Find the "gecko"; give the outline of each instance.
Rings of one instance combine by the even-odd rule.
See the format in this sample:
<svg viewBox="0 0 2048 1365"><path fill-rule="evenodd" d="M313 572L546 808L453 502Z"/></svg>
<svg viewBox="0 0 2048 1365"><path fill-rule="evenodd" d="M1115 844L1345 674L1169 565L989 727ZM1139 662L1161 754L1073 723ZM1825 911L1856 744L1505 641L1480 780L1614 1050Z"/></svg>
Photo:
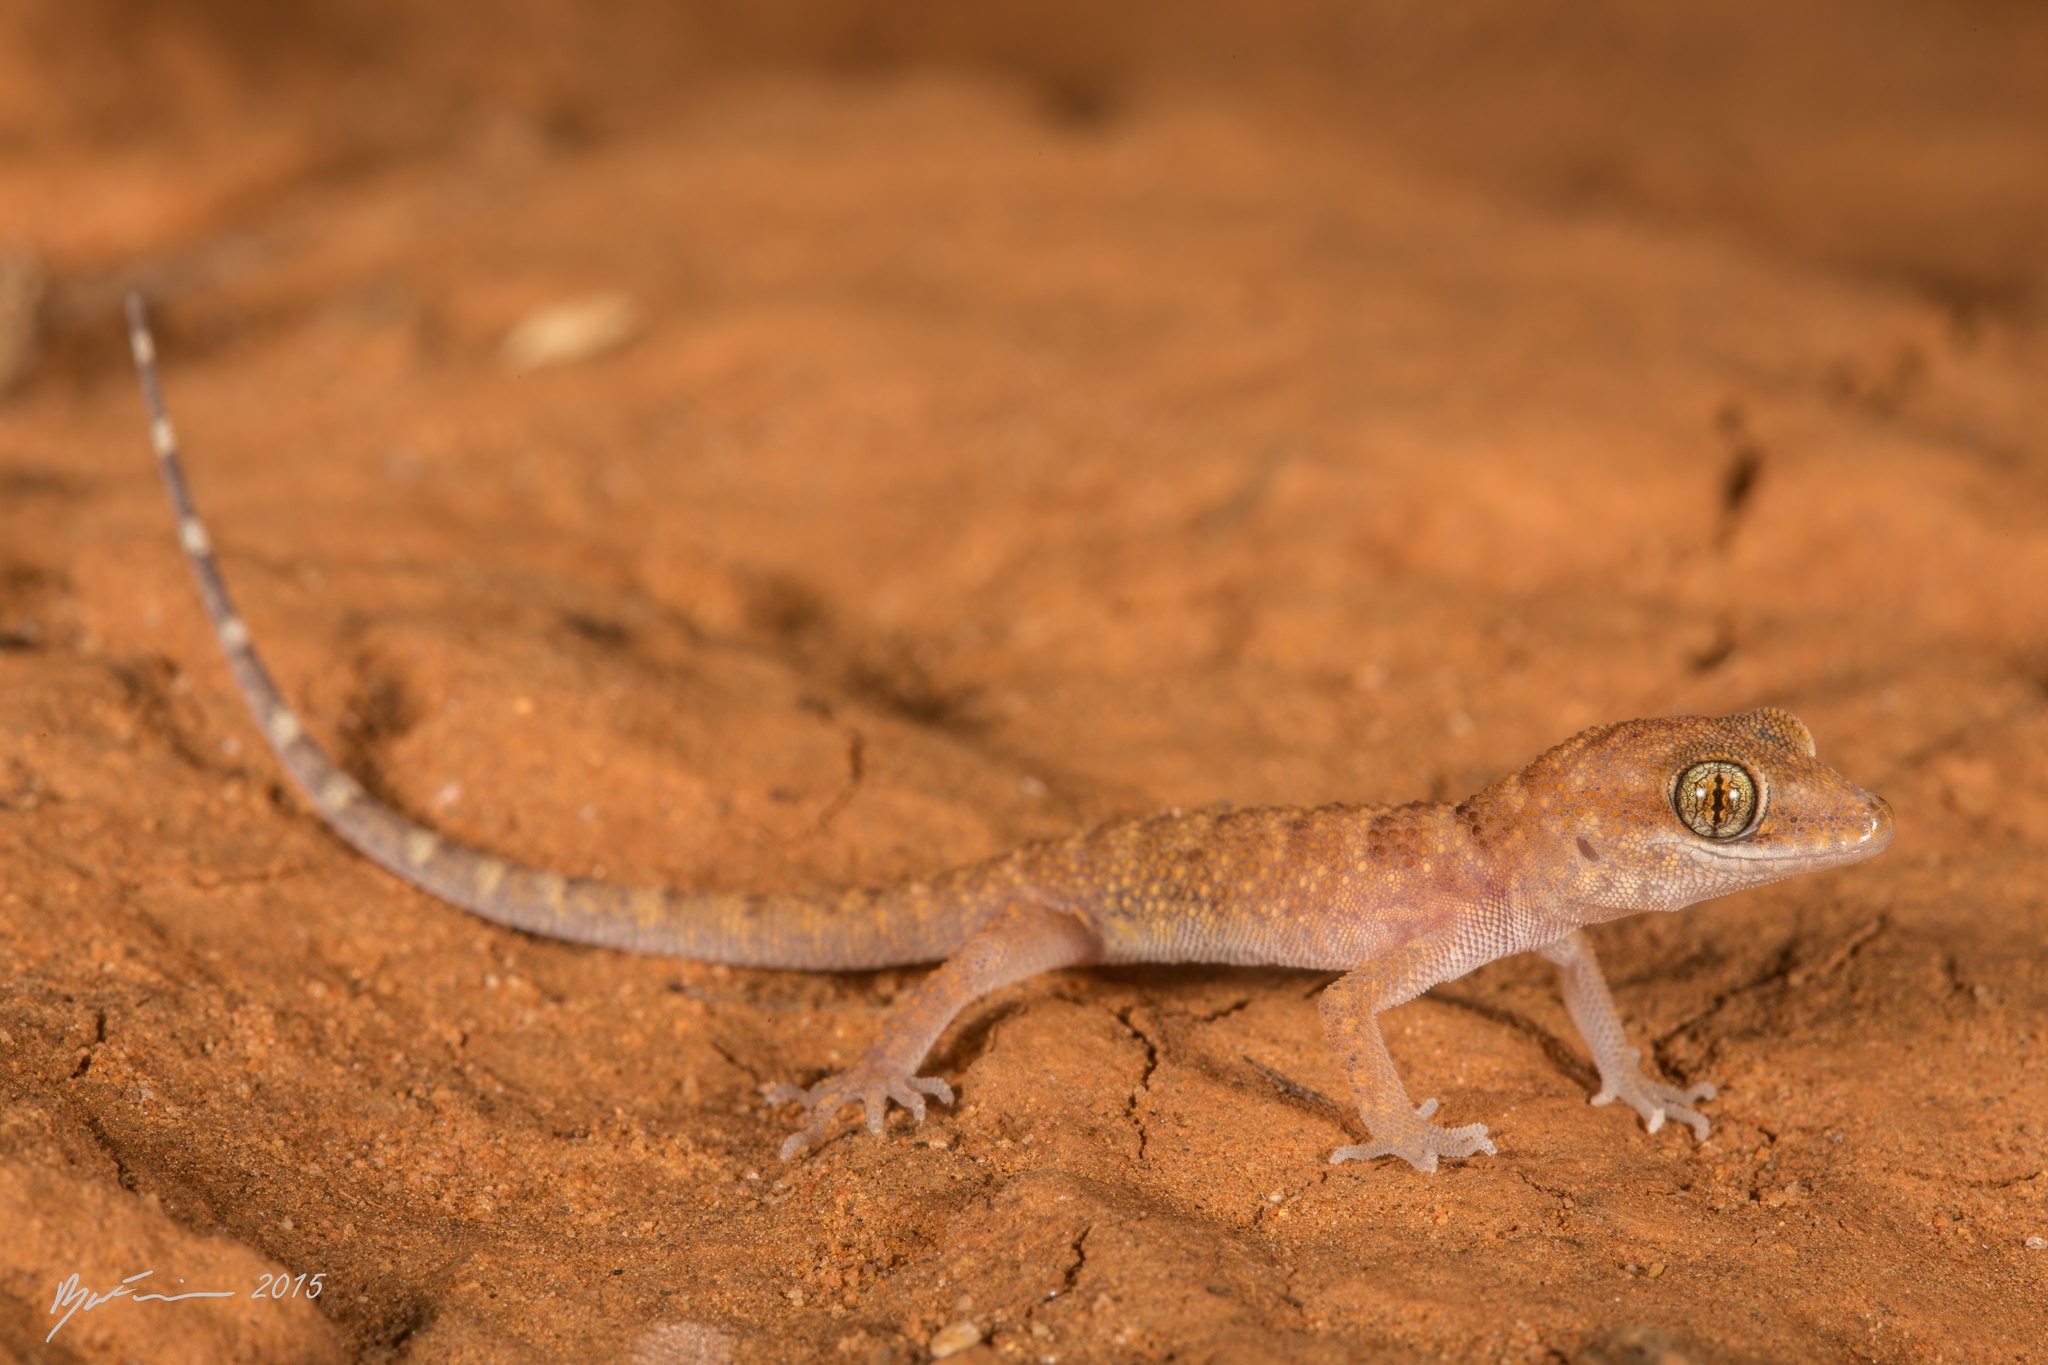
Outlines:
<svg viewBox="0 0 2048 1365"><path fill-rule="evenodd" d="M142 300L129 297L129 335L157 458L198 595L242 697L280 764L328 830L401 881L501 926L556 940L754 968L837 972L936 963L848 1069L807 1086L775 1085L766 1098L800 1105L801 1125L779 1148L785 1162L824 1143L852 1104L879 1135L891 1103L922 1123L928 1099L951 1105L951 1086L918 1070L951 1020L980 997L1041 972L1099 964L1190 963L1279 966L1342 973L1319 996L1318 1011L1369 1141L1337 1146L1330 1163L1396 1157L1423 1171L1496 1149L1484 1124L1438 1125L1436 1099L1413 1102L1387 1050L1379 1015L1440 984L1509 954L1535 952L1556 966L1564 1003L1599 1072L1592 1104L1627 1103L1653 1134L1673 1119L1706 1140L1711 1083L1676 1086L1647 1073L1625 1031L1584 928L1640 912L1672 912L1713 897L1871 858L1892 842L1890 805L1820 761L1808 726L1781 708L1636 720L1590 727L1459 803L1180 810L1121 821L901 884L818 893L731 894L623 885L527 865L454 843L372 795L319 746L270 676L232 599L187 484Z"/></svg>

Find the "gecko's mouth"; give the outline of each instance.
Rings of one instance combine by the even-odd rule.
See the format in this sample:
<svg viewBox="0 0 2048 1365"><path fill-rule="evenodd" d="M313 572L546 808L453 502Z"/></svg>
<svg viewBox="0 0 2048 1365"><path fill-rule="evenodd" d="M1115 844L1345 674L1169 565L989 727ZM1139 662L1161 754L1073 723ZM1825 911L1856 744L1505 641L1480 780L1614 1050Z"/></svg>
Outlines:
<svg viewBox="0 0 2048 1365"><path fill-rule="evenodd" d="M1880 853L1891 844L1894 826L1890 806L1880 797L1870 796L1866 807L1867 825L1854 839L1835 840L1818 847L1761 847L1753 845L1689 843L1684 845L1695 854L1719 863L1747 866L1783 867L1798 870L1820 870L1855 863Z"/></svg>
<svg viewBox="0 0 2048 1365"><path fill-rule="evenodd" d="M1748 867L1779 866L1798 871L1817 871L1861 861L1882 851L1890 840L1872 837L1851 844L1821 849L1765 850L1685 845L1691 852L1714 862Z"/></svg>

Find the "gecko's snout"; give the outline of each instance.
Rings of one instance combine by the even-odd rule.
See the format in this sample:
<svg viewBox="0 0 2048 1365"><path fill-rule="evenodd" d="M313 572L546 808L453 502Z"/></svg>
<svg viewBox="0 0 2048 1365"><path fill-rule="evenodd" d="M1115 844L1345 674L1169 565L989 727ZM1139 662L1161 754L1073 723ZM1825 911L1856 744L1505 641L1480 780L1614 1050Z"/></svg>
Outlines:
<svg viewBox="0 0 2048 1365"><path fill-rule="evenodd" d="M1842 779L1836 778L1842 798L1833 805L1834 814L1816 821L1818 837L1808 846L1814 869L1858 862L1878 855L1889 847L1894 837L1894 814L1890 803L1882 796Z"/></svg>
<svg viewBox="0 0 2048 1365"><path fill-rule="evenodd" d="M1887 800L1879 794L1866 792L1869 827L1858 843L1872 855L1881 852L1889 846L1892 841L1894 832L1894 820L1892 808Z"/></svg>

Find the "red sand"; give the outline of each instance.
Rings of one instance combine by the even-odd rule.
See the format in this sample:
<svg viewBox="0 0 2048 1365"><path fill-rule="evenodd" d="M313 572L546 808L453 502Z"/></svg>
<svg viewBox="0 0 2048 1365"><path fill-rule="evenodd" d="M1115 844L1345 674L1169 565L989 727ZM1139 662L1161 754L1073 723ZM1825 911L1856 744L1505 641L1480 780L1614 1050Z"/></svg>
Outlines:
<svg viewBox="0 0 2048 1365"><path fill-rule="evenodd" d="M0 4L0 276L45 278L0 425L0 1348L16 1360L918 1360L956 1322L986 1339L954 1359L2038 1360L2047 1329L2048 1147L2048 390L2041 305L2048 208L2044 20L2020 7L1811 6L1794 18L1466 11L1121 7L1105 29L1074 10L844 5L766 14L617 6L600 27L553 9L188 6L171 15ZM1875 864L1596 933L1625 1015L1668 1072L1721 1085L1708 1144L1583 1103L1591 1077L1542 963L1505 962L1397 1011L1388 1037L1415 1090L1494 1130L1501 1153L1437 1173L1322 1162L1353 1131L1302 974L1201 968L1056 974L999 994L940 1045L961 1107L782 1167L760 1085L849 1058L912 975L802 977L627 958L502 933L400 886L347 852L279 785L193 603L152 470L115 306L131 284L149 291L194 481L255 634L313 729L361 779L454 837L568 870L711 887L817 886L931 870L1110 815L1176 805L1460 795L1596 719L1784 704L1809 722L1829 760L1895 803L1898 844ZM522 318L606 292L631 301L638 336L582 362L513 374L499 346ZM102 1290L139 1271L237 1299L105 1304L44 1339L64 1276ZM324 1276L319 1298L250 1299L277 1272Z"/></svg>

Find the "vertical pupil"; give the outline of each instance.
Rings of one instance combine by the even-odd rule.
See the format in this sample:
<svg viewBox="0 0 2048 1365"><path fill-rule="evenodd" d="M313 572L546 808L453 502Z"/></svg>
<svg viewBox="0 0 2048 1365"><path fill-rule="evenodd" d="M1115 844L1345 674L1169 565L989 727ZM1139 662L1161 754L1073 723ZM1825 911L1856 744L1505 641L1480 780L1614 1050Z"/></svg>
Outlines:
<svg viewBox="0 0 2048 1365"><path fill-rule="evenodd" d="M1712 760L1699 763L1685 772L1686 784L1677 795L1680 815L1696 833L1717 838L1728 837L1748 827L1758 794L1749 773L1733 763Z"/></svg>

